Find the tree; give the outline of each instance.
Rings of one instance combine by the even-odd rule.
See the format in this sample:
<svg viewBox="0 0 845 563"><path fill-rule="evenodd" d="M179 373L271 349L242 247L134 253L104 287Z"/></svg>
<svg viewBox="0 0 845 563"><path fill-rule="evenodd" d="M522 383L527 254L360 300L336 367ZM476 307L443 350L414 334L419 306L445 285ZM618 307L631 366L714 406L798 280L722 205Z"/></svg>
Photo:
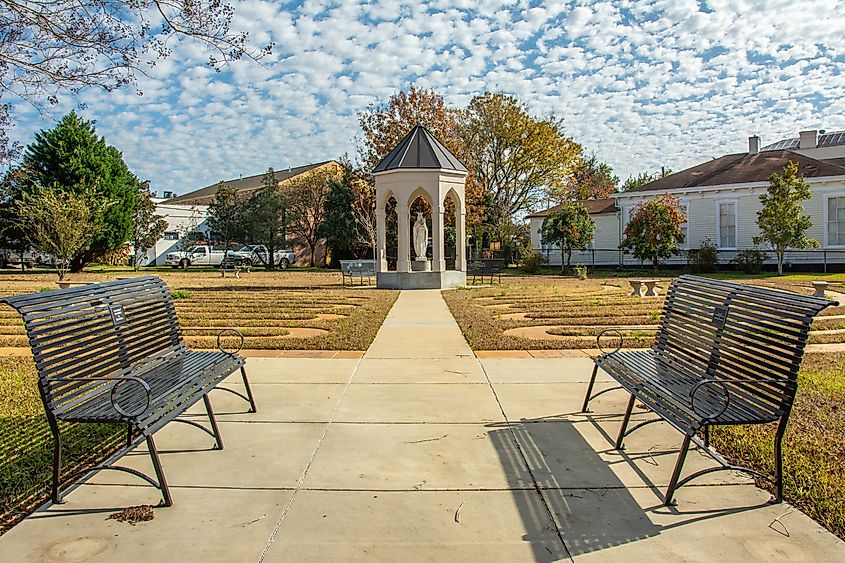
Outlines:
<svg viewBox="0 0 845 563"><path fill-rule="evenodd" d="M21 166L11 168L4 173L0 182L0 247L12 251L18 252L22 266L25 262L24 254L30 248L30 243L17 214L18 212L17 203L23 191L22 187L26 181L27 176Z"/></svg>
<svg viewBox="0 0 845 563"><path fill-rule="evenodd" d="M472 99L462 119L461 133L468 150L472 178L480 185L482 193L489 194L490 204L486 211L487 218L493 225L495 235L506 249L509 245L515 217L529 210L540 201L546 191L557 193L563 192L581 154L581 146L564 135L561 121L553 117L543 118L532 117L525 106L510 95L485 93Z"/></svg>
<svg viewBox="0 0 845 563"><path fill-rule="evenodd" d="M356 225L355 234L358 244L371 248L374 259L376 255L377 237L375 186L359 173L354 173L349 183L353 196L352 211Z"/></svg>
<svg viewBox="0 0 845 563"><path fill-rule="evenodd" d="M328 192L324 201L324 222L318 228L318 237L325 238L333 260L348 258L353 251L357 242L356 231L356 220L354 212L355 195L350 185L350 171L345 171L342 179L330 179L328 186Z"/></svg>
<svg viewBox="0 0 845 563"><path fill-rule="evenodd" d="M107 252L121 248L131 239L133 232L133 217L138 204L139 181L129 170L118 150L107 145L102 137L98 138L91 122L82 120L74 111L66 115L52 130L43 130L35 135L35 141L25 149L23 169L28 179L21 184L24 191L31 193L45 186L59 186L66 191L90 189L103 200L116 202L105 210L103 225L84 251L76 254L71 265L71 271L78 272L88 263L102 256Z"/></svg>
<svg viewBox="0 0 845 563"><path fill-rule="evenodd" d="M294 235L306 244L310 253L309 265L313 267L315 263L316 251L320 238L320 228L325 221L325 201L329 191L329 184L340 178L342 172L332 167L323 167L292 178L286 188L290 208L292 213L291 222L291 230Z"/></svg>
<svg viewBox="0 0 845 563"><path fill-rule="evenodd" d="M133 259L133 267L137 271L142 256L146 253L148 249L154 247L167 228L168 222L161 216L156 213L156 205L153 201L148 181L143 181L139 187L138 204L133 215L133 233L132 237Z"/></svg>
<svg viewBox="0 0 845 563"><path fill-rule="evenodd" d="M224 261L229 249L229 243L243 238L245 232L244 225L244 203L238 194L238 190L222 182L218 183L214 198L208 208L208 223L212 238L225 243Z"/></svg>
<svg viewBox="0 0 845 563"><path fill-rule="evenodd" d="M573 174L564 194L558 194L559 199L602 199L607 198L616 191L619 183L619 178L613 174L612 167L606 163L599 161L594 153L587 158L581 158L577 165L575 165Z"/></svg>
<svg viewBox="0 0 845 563"><path fill-rule="evenodd" d="M804 210L801 202L811 197L810 186L799 173L798 163L791 161L785 165L782 173L772 173L766 193L758 196L763 208L757 213L759 227L761 234L753 239L755 244L769 243L777 256L778 275L783 275L783 259L786 248L815 248L819 246L819 241L806 237L806 232L812 225L810 216L801 214Z"/></svg>
<svg viewBox="0 0 845 563"><path fill-rule="evenodd" d="M630 219L624 231L624 237L619 249L631 250L634 256L642 260L651 260L657 272L660 259L667 259L676 253L679 244L683 243L686 237L680 226L686 222L686 216L683 208L675 197L668 194L637 204L631 212Z"/></svg>
<svg viewBox="0 0 845 563"><path fill-rule="evenodd" d="M17 214L22 222L21 226L28 239L38 250L55 256L59 280L63 280L72 260L90 245L100 228L104 210L111 206L113 202L101 199L97 192L77 186L72 190L63 190L56 186L43 188L31 193L23 193L21 198L17 203Z"/></svg>
<svg viewBox="0 0 845 563"><path fill-rule="evenodd" d="M275 268L275 251L284 248L287 242L287 230L290 220L289 201L279 188L279 184L272 167L267 170L263 178L261 187L244 203L244 212L246 232L253 243L262 244L268 249L268 262L264 265L271 270ZM258 254L259 259L264 260L263 256Z"/></svg>
<svg viewBox="0 0 845 563"><path fill-rule="evenodd" d="M562 260L562 273L569 269L571 260L571 255L574 250L586 250L592 239L595 228L595 223L585 207L577 201L568 200L564 202L544 219L540 231L544 244L558 244L566 260Z"/></svg>
<svg viewBox="0 0 845 563"><path fill-rule="evenodd" d="M102 0L95 2L83 0L56 0L48 2L33 0L4 0L0 5L0 90L8 93L39 109L57 103L61 93L75 94L87 87L97 87L109 91L127 85L137 85L136 76L156 61L171 55L171 39L194 39L210 51L209 65L218 70L231 61L245 57L257 59L271 52L273 44L258 50L247 47L247 33L230 30L234 8L220 0ZM9 104L0 105L0 158L9 156L8 129L11 124Z"/></svg>
<svg viewBox="0 0 845 563"><path fill-rule="evenodd" d="M651 173L646 171L636 176L629 176L621 186L620 191L625 192L634 190L644 185L661 178L672 174L672 170L668 168L662 168L660 172Z"/></svg>

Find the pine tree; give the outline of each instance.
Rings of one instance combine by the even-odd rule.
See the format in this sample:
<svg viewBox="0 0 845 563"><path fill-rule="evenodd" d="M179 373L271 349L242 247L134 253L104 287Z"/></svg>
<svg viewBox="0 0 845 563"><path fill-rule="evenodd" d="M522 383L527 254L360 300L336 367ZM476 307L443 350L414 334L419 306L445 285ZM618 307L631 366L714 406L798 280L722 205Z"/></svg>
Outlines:
<svg viewBox="0 0 845 563"><path fill-rule="evenodd" d="M113 202L104 212L100 226L92 238L90 246L73 257L70 271L79 272L87 264L108 252L122 248L133 236L133 219L138 203L140 182L129 170L117 149L106 144L104 138L97 137L95 129L91 122L83 120L73 111L67 115L52 130L43 130L35 135L35 141L26 148L24 156L24 167L28 180L22 184L26 192L33 193L44 187L57 187L66 191L90 191L94 197Z"/></svg>
<svg viewBox="0 0 845 563"><path fill-rule="evenodd" d="M328 190L324 203L324 221L318 230L318 236L326 239L327 245L330 250L333 261L350 257L357 241L356 230L356 221L354 213L355 196L348 182L349 177L346 173L343 179L337 179L329 181Z"/></svg>

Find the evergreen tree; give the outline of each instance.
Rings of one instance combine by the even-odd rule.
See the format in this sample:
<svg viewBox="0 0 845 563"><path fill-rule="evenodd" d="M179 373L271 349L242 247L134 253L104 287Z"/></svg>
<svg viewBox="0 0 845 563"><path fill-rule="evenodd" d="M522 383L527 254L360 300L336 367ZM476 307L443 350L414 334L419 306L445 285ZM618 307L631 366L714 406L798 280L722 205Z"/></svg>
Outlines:
<svg viewBox="0 0 845 563"><path fill-rule="evenodd" d="M24 156L24 168L28 179L22 185L24 192L33 193L44 187L55 187L67 191L79 191L90 190L94 198L114 202L104 212L100 229L94 234L89 246L74 256L71 265L71 271L78 272L87 264L108 252L122 248L133 236L133 219L139 200L139 180L130 172L118 150L108 145L102 137L98 138L92 123L82 119L73 111L67 115L52 130L43 130L35 135L35 141L26 148Z"/></svg>
<svg viewBox="0 0 845 563"><path fill-rule="evenodd" d="M328 186L328 193L323 204L324 208L324 221L318 230L318 236L326 239L326 243L331 253L332 261L350 257L354 251L357 239L356 232L356 221L354 212L355 196L349 184L349 175L344 173L344 178L331 180Z"/></svg>
<svg viewBox="0 0 845 563"><path fill-rule="evenodd" d="M272 166L264 175L261 187L246 201L244 214L247 232L252 242L266 246L268 253L268 261L266 265L268 269L274 269L276 263L275 254L276 250L283 249L287 242L287 229L290 220L289 203L279 187ZM259 254L259 260L264 258Z"/></svg>
<svg viewBox="0 0 845 563"><path fill-rule="evenodd" d="M211 233L211 238L227 244L225 254L228 254L229 243L242 239L245 233L244 224L244 202L239 196L237 190L221 181L218 185L214 198L208 208L208 222Z"/></svg>

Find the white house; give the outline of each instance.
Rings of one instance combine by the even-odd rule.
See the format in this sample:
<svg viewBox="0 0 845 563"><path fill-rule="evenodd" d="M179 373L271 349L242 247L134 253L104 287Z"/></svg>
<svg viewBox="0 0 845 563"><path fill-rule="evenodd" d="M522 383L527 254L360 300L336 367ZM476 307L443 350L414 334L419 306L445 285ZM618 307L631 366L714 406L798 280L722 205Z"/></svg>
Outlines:
<svg viewBox="0 0 845 563"><path fill-rule="evenodd" d="M571 259L571 264L617 264L620 258L619 245L619 209L614 198L590 200L580 200L591 216L595 223L595 229L593 239L586 252L573 252ZM557 210L559 206L554 207L535 213L528 216L532 248L536 249L545 255L551 265L561 265L561 249L556 245L543 243L540 231L543 222L548 215Z"/></svg>
<svg viewBox="0 0 845 563"><path fill-rule="evenodd" d="M661 178L632 191L614 194L616 214L597 220L597 232L595 236L595 264L638 263L630 256L622 256L617 249L632 209L639 203L663 194L673 194L686 209L688 221L684 227L687 235L683 249L695 249L708 239L719 249L720 260L728 262L738 250L754 248L753 238L758 235L757 214L761 207L759 197L767 188L772 173L781 172L789 161L797 162L800 173L811 186L812 198L802 203L813 224L807 235L820 241L822 252L793 252L786 258L795 263L845 262L845 131L829 133L812 130L800 132L797 138L785 139L761 148L760 137L749 137L749 152L723 156ZM543 222L536 213L531 225L534 244L535 221ZM681 263L687 259L680 255L671 261ZM535 248L542 248L538 238ZM580 261L590 263L585 255Z"/></svg>
<svg viewBox="0 0 845 563"><path fill-rule="evenodd" d="M160 266L164 265L167 253L179 250L178 246L180 238L188 231L203 232L207 237L209 229L207 219L208 205L195 205L175 204L164 201L156 203L156 214L160 215L167 221L168 225L161 239L157 241L154 247L148 250L143 265L153 265Z"/></svg>

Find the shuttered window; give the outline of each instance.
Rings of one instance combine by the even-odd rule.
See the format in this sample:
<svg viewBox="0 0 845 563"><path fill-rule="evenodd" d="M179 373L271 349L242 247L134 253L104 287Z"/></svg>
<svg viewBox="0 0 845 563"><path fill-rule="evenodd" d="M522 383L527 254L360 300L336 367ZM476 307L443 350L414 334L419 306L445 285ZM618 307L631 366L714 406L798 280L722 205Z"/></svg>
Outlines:
<svg viewBox="0 0 845 563"><path fill-rule="evenodd" d="M736 202L720 202L718 205L718 226L719 248L736 248L737 244L736 215Z"/></svg>
<svg viewBox="0 0 845 563"><path fill-rule="evenodd" d="M827 228L828 240L826 244L836 246L841 245L845 246L845 197L832 197L828 199Z"/></svg>

